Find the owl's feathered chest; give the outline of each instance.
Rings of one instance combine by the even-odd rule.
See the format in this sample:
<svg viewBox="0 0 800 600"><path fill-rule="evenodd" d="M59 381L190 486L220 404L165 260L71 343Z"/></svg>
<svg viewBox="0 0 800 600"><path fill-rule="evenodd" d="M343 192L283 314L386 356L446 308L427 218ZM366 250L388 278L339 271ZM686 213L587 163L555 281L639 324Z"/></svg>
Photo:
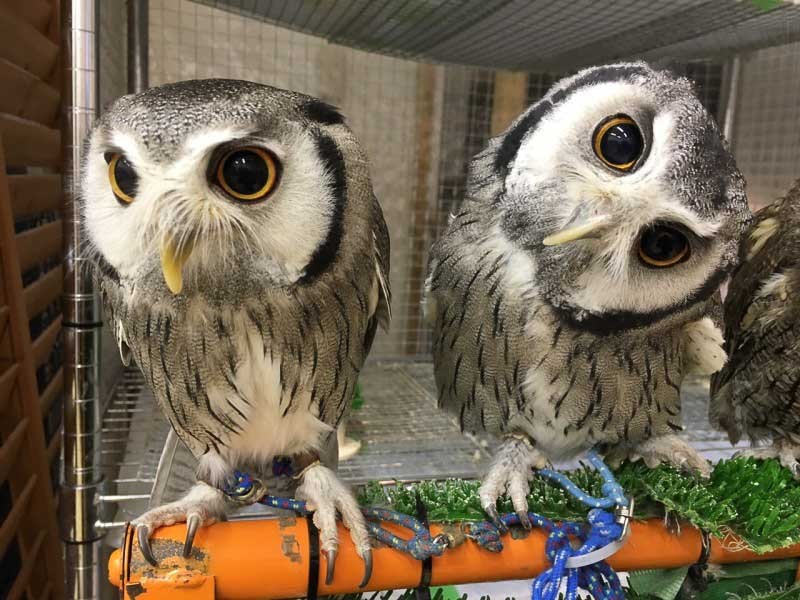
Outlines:
<svg viewBox="0 0 800 600"><path fill-rule="evenodd" d="M680 385L686 372L692 368L686 356L686 324L702 316L703 306L645 328L601 334L567 320L540 296L534 283L536 274L509 259L507 253L486 251L474 257L444 254L444 260L435 266L430 283L434 338L435 371L441 406L456 415L465 430L485 430L495 433L524 432L552 455L564 455L598 443L634 442L680 429Z"/></svg>
<svg viewBox="0 0 800 600"><path fill-rule="evenodd" d="M323 435L333 430L349 406L357 375L365 357L364 338L370 322L366 311L367 291L351 286L349 290L328 294L313 289L269 290L251 296L234 305L215 304L202 297L147 299L140 291L133 295L122 285L105 282L104 287L106 306L122 345L127 346L153 390L164 413L181 438L197 456L212 451L230 461L268 459L277 454L294 454L319 444Z"/></svg>

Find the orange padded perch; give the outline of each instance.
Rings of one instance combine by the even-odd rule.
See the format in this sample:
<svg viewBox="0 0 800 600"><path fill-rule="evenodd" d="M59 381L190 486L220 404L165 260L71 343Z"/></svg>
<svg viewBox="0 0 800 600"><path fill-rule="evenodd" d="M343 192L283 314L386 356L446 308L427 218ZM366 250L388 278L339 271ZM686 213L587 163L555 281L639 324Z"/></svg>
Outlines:
<svg viewBox="0 0 800 600"><path fill-rule="evenodd" d="M308 524L304 518L286 517L276 519L222 522L200 530L195 538L193 556L186 560L181 555L185 531L184 524L161 528L154 535L151 546L160 563L156 569L144 561L131 526L127 530L123 548L114 552L109 561L109 580L123 591L125 600L134 600L266 599L294 598L306 596L309 574L309 541ZM468 539L432 561L431 586L532 578L549 566L544 555L546 533L535 530L522 539L513 539L509 534L503 537L504 551L491 554ZM622 571L652 568L671 568L697 563L702 553L702 537L699 530L685 525L679 535L670 534L659 519L633 523L628 543L608 561L616 569ZM378 546L374 551L374 572L366 590L406 589L419 586L423 563L391 548ZM320 556L318 595L356 592L363 573L363 563L356 554L347 531L340 524L340 545L335 577L331 585L325 585L326 557ZM765 560L800 556L800 544L763 555L734 549L740 540L712 540L709 562L719 564ZM459 536L457 526L441 526L434 524L431 529L433 536L444 531ZM395 527L394 532L405 537L409 532Z"/></svg>

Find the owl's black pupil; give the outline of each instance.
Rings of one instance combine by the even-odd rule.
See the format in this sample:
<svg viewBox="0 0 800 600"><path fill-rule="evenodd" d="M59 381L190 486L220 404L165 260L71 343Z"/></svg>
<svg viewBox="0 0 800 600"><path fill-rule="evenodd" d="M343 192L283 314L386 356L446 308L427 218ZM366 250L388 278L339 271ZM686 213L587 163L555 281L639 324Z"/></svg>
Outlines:
<svg viewBox="0 0 800 600"><path fill-rule="evenodd" d="M120 157L114 166L114 177L117 186L123 193L132 198L136 196L136 188L138 181L138 176L135 170L129 161L124 157Z"/></svg>
<svg viewBox="0 0 800 600"><path fill-rule="evenodd" d="M605 160L614 165L626 165L636 160L641 154L643 147L643 142L640 130L634 123L618 123L609 128L604 134L600 142L600 151Z"/></svg>
<svg viewBox="0 0 800 600"><path fill-rule="evenodd" d="M688 244L686 237L680 232L668 226L657 225L646 230L641 237L640 246L643 253L654 261L665 262L671 261L685 251Z"/></svg>
<svg viewBox="0 0 800 600"><path fill-rule="evenodd" d="M244 196L256 194L262 190L269 180L269 168L262 157L255 152L247 150L233 152L227 157L222 169L222 175L227 185L235 192Z"/></svg>

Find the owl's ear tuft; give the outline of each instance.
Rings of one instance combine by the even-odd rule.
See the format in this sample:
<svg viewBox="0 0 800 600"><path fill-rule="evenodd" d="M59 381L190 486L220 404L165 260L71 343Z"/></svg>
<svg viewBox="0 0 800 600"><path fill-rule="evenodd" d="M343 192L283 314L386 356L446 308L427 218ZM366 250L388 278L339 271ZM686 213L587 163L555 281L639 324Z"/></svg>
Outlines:
<svg viewBox="0 0 800 600"><path fill-rule="evenodd" d="M323 101L315 99L311 99L301 106L301 110L304 116L311 121L325 125L345 124L345 118L336 107Z"/></svg>

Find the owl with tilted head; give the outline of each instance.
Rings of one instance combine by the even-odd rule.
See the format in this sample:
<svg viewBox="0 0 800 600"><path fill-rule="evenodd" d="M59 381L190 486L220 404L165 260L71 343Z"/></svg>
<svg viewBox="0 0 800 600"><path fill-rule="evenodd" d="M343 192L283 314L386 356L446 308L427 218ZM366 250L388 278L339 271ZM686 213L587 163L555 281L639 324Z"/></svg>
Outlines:
<svg viewBox="0 0 800 600"><path fill-rule="evenodd" d="M716 124L695 95L689 81L639 62L589 68L561 81L498 136L472 161L466 197L431 253L426 308L434 330L433 352L440 407L455 416L464 430L490 432L503 438L479 491L483 507L496 518L496 498L507 491L524 524L530 469L598 447L613 461L627 456L654 465L663 461L707 476L710 466L681 436L680 385L688 373L712 373L725 363L722 335L709 316L711 303L737 259L737 241L749 218L743 180Z"/></svg>
<svg viewBox="0 0 800 600"><path fill-rule="evenodd" d="M312 509L332 579L338 543L336 517L339 512L365 562L365 582L373 564L366 525L353 495L336 477L336 427L348 412L358 376L379 324L386 327L390 319L388 278L389 243L386 225L373 191L364 152L337 109L312 97L246 81L198 80L165 85L119 99L99 121L87 140L81 185L81 209L106 308L124 361L135 360L175 432L198 459L198 482L180 501L154 508L136 520L139 544L147 561L157 562L150 535L158 526L187 521L186 556L198 527L223 517L231 504L224 491L236 469L267 477L277 456L289 460L297 484L296 493Z"/></svg>

